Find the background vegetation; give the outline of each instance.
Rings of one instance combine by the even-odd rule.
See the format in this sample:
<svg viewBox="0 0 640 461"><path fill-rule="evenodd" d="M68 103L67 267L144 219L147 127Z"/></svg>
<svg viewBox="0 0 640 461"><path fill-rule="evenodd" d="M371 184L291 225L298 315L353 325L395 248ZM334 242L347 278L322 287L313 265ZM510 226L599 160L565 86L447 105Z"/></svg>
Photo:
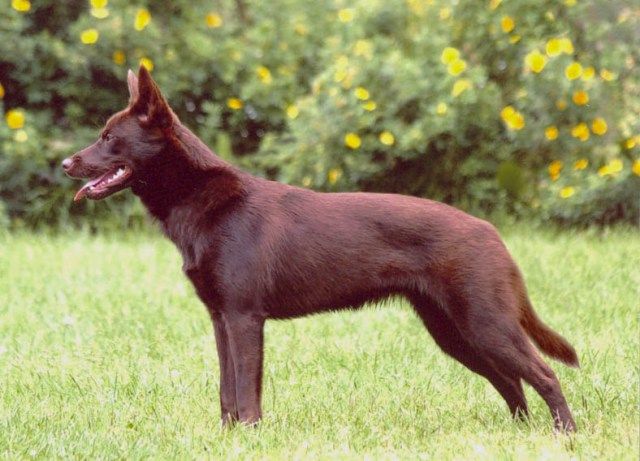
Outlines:
<svg viewBox="0 0 640 461"><path fill-rule="evenodd" d="M307 0L130 1L120 0L12 0L0 15L0 106L5 113L0 126L0 223L17 225L63 224L90 207L130 223L141 221L141 209L127 193L99 204L69 204L76 183L64 177L58 165L61 159L90 142L109 115L126 104L125 69L143 64L150 68L181 118L222 156L263 176L323 190L372 190L408 193L450 202L477 213L505 212L551 218L568 226L621 221L637 222L640 191L640 74L637 70L640 50L640 8L624 0L509 0L396 0L315 1Z"/></svg>
<svg viewBox="0 0 640 461"><path fill-rule="evenodd" d="M8 0L0 10L0 400L0 458L168 458L353 459L361 456L436 459L638 459L638 260L639 235L636 227L551 233L529 224L504 230L506 241L527 278L529 291L540 315L576 345L583 368L575 371L554 363L580 429L574 437L552 435L549 412L540 398L527 387L532 417L528 423L513 424L501 399L489 385L440 353L406 304L394 300L388 308L267 324L263 423L254 430L218 430L217 363L209 318L180 272L179 256L168 242L146 232L65 233L33 232L21 228L109 225L134 228L146 222L145 212L129 193L100 202L70 203L77 183L63 176L59 161L92 141L109 115L127 104L126 69L147 65L182 120L223 157L259 175L322 190L373 190L409 193L447 201L478 214L525 216L573 227L640 220L640 8L625 0L328 0L176 0L172 1L78 0Z"/></svg>

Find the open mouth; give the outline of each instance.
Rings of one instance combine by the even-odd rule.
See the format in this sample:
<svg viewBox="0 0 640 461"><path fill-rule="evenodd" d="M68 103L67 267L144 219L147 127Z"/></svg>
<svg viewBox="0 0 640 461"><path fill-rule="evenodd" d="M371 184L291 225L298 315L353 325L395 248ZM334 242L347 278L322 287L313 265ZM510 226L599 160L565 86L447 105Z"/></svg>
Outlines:
<svg viewBox="0 0 640 461"><path fill-rule="evenodd" d="M74 201L78 201L86 197L93 200L98 200L106 197L124 188L132 173L131 169L124 165L120 165L98 177L88 182L75 194Z"/></svg>

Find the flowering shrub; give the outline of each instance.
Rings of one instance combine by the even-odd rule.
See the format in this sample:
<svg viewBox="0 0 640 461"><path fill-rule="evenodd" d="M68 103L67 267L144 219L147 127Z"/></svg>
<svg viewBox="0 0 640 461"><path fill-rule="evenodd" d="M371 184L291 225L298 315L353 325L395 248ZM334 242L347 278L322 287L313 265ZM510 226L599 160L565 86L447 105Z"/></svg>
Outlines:
<svg viewBox="0 0 640 461"><path fill-rule="evenodd" d="M548 3L531 0L410 0L391 2L368 0L318 2L307 0L253 0L144 2L98 0L67 2L12 0L0 30L0 105L5 113L0 128L0 208L17 222L32 224L62 222L90 207L106 212L115 207L125 222L136 222L142 215L140 207L124 195L105 202L69 206L72 183L61 174L58 161L94 138L108 115L126 104L125 70L142 64L150 69L180 117L223 157L230 158L259 174L291 183L326 190L377 190L410 193L447 201L474 211L538 211L540 215L568 225L637 220L640 171L640 79L637 72L638 50L633 44L640 24L640 14L623 0L600 2L569 0Z"/></svg>

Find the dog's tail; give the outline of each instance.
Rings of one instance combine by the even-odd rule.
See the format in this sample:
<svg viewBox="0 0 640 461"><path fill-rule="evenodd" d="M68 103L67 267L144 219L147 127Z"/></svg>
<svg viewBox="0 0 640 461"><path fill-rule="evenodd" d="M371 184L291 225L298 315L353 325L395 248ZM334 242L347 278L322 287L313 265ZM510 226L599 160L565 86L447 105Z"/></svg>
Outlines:
<svg viewBox="0 0 640 461"><path fill-rule="evenodd" d="M569 366L579 368L579 361L575 349L560 335L554 331L540 320L526 296L522 305L522 315L520 322L524 329L543 352Z"/></svg>

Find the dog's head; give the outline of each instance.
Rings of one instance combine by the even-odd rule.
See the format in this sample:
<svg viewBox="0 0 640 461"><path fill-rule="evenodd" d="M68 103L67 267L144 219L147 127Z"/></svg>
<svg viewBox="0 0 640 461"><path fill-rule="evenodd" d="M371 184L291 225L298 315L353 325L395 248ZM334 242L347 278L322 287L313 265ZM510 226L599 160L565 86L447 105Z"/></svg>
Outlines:
<svg viewBox="0 0 640 461"><path fill-rule="evenodd" d="M130 98L128 107L114 115L109 119L96 142L62 161L63 168L68 175L74 178L86 178L90 179L75 195L74 200L78 201L85 197L95 200L102 199L130 186L148 165L151 159L162 151L167 142L168 135L174 124L180 123L168 105L146 68L141 66L137 77L130 69L128 73L128 83Z"/></svg>

